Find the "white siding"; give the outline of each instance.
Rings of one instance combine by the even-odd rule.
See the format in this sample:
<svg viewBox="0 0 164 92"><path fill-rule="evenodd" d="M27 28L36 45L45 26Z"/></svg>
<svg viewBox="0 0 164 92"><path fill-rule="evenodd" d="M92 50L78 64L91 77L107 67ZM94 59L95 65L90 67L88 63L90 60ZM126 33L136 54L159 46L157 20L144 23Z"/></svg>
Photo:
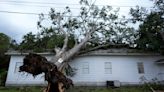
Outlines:
<svg viewBox="0 0 164 92"><path fill-rule="evenodd" d="M164 57L158 56L129 56L125 55L123 56L119 55L113 56L109 55L111 56L87 56L79 57L70 62L70 65L73 67L77 69L76 74L73 78L72 76L71 79L73 79L74 83L78 85L78 84L89 85L105 85L105 82L108 80L119 80L122 84L137 84L141 81L138 79L142 76L144 76L149 80L150 80L156 77L160 79L160 80L164 79L164 76L161 77L160 73L164 74L164 65L159 65L154 62L157 60L162 58ZM43 74L40 75L34 78L29 74L28 76L24 75L21 74L23 73L14 73L16 64L16 62L23 62L23 60L24 56L20 56L14 55L15 56L11 56L11 57L6 84L7 85L17 85L22 84L26 85L31 84L42 85L46 83L44 80ZM112 67L112 73L108 73L110 74L105 73L105 69L104 66L105 62L110 62ZM137 62L143 62L144 68L144 74L140 74L138 73ZM89 68L89 73L84 73L82 69L84 69L83 63L87 63ZM48 56L47 54L47 59L50 60L52 56Z"/></svg>
<svg viewBox="0 0 164 92"><path fill-rule="evenodd" d="M45 85L46 83L46 81L44 81L44 74L41 74L37 76L34 78L31 74L20 72L16 72L16 68L20 67L16 65L19 63L20 66L22 62L23 65L23 60L24 56L17 56L13 55L15 56L11 56L9 67L8 72L6 83L6 86L16 86L21 84L22 85L30 85L28 84L32 85L30 84L35 85ZM49 61L51 58L51 56L46 56Z"/></svg>
<svg viewBox="0 0 164 92"><path fill-rule="evenodd" d="M152 56L84 56L86 57L81 57L76 59L72 62L70 63L72 66L78 68L77 73L72 79L76 82L80 83L87 82L95 84L95 82L98 82L103 83L108 80L118 80L124 84L138 84L140 81L139 77L144 76L149 80L150 80L156 77L158 78L159 68L157 64L156 65L155 61L162 57ZM85 74L81 73L81 66L80 66L82 62L89 62L90 64L90 72L89 74ZM104 70L104 63L106 62L111 62L112 66L112 73L110 74L106 74ZM139 74L138 71L137 62L143 62L144 66L144 74ZM162 67L164 67L163 65Z"/></svg>

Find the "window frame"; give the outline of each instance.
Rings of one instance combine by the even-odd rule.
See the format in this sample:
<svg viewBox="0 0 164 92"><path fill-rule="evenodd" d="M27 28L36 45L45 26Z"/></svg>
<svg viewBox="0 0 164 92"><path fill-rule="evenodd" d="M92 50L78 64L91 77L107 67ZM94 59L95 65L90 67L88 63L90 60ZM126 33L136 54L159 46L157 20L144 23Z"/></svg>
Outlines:
<svg viewBox="0 0 164 92"><path fill-rule="evenodd" d="M89 63L87 62L83 62L82 65L82 73L85 74L89 74Z"/></svg>
<svg viewBox="0 0 164 92"><path fill-rule="evenodd" d="M15 65L14 73L19 73L19 67L24 64L22 63L24 62L16 62Z"/></svg>
<svg viewBox="0 0 164 92"><path fill-rule="evenodd" d="M144 63L142 62L137 62L137 66L138 74L145 74Z"/></svg>
<svg viewBox="0 0 164 92"><path fill-rule="evenodd" d="M104 62L104 70L105 74L112 74L112 63L110 62Z"/></svg>

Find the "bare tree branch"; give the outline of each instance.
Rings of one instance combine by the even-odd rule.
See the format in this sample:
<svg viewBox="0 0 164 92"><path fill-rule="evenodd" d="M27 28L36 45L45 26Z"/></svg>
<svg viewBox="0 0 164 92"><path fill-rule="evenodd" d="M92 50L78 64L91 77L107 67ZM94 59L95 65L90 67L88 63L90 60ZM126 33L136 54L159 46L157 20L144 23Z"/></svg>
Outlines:
<svg viewBox="0 0 164 92"><path fill-rule="evenodd" d="M77 45L76 45L71 49L67 52L66 51L66 56L65 54L66 58L64 59L68 59L73 56L79 51L80 51L80 50L86 43L90 38L91 34L95 31L92 30L91 31L87 33L85 37L82 41L83 42L81 42Z"/></svg>
<svg viewBox="0 0 164 92"><path fill-rule="evenodd" d="M87 29L84 22L83 21L83 26L86 32L85 34L85 38L81 41L83 42L81 42L73 47L73 48L68 51L66 51L67 46L68 42L68 33L65 32L61 27L60 22L61 24L60 20L61 21L59 17L58 22L58 26L60 27L59 30L63 32L65 36L63 48L60 50L59 55L57 52L56 56L50 61L54 62L55 66L56 64L59 70L60 68L60 71L65 64L65 62L70 61L68 60L72 59L73 56L78 53L78 50L79 52L81 48L84 47L87 42L91 38L91 34L95 31L96 27L94 25L91 29ZM97 0L95 0L93 4L89 7L89 9L87 13L89 13L89 10L90 12L92 6L95 2ZM82 18L82 20L86 20L84 19Z"/></svg>
<svg viewBox="0 0 164 92"><path fill-rule="evenodd" d="M85 50L79 52L78 55L81 54L91 51L92 51L102 48L108 47L110 44L106 44L104 45L100 45L93 48L92 48Z"/></svg>
<svg viewBox="0 0 164 92"><path fill-rule="evenodd" d="M65 35L64 44L61 50L61 54L62 53L65 51L66 51L67 46L68 42L68 34L69 36L68 32L66 33L62 28L61 30L64 34Z"/></svg>

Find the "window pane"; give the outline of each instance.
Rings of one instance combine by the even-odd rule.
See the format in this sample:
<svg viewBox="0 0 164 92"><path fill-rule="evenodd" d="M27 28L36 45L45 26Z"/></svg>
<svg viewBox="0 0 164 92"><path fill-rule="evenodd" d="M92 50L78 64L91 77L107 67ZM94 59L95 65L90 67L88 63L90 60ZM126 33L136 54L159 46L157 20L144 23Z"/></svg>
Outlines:
<svg viewBox="0 0 164 92"><path fill-rule="evenodd" d="M84 62L82 68L82 73L85 74L89 74L89 63L88 62Z"/></svg>
<svg viewBox="0 0 164 92"><path fill-rule="evenodd" d="M105 67L105 74L111 74L112 72L112 67L111 62L105 62L104 69Z"/></svg>
<svg viewBox="0 0 164 92"><path fill-rule="evenodd" d="M111 62L105 62L105 68L111 68Z"/></svg>
<svg viewBox="0 0 164 92"><path fill-rule="evenodd" d="M111 74L112 73L112 69L105 69L105 74Z"/></svg>
<svg viewBox="0 0 164 92"><path fill-rule="evenodd" d="M83 74L89 74L89 69L83 69Z"/></svg>
<svg viewBox="0 0 164 92"><path fill-rule="evenodd" d="M84 63L83 64L83 68L89 68L89 64L86 62Z"/></svg>
<svg viewBox="0 0 164 92"><path fill-rule="evenodd" d="M20 62L16 62L14 73L18 73L19 71L19 67L24 63Z"/></svg>
<svg viewBox="0 0 164 92"><path fill-rule="evenodd" d="M140 74L144 73L144 67L143 62L138 62L137 64L138 70L139 75Z"/></svg>

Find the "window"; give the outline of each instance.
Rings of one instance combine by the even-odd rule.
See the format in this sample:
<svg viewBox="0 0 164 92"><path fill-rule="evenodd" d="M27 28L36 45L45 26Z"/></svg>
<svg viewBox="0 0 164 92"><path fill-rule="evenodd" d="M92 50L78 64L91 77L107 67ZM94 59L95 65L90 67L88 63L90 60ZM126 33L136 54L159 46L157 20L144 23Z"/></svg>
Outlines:
<svg viewBox="0 0 164 92"><path fill-rule="evenodd" d="M143 62L138 62L137 65L138 69L138 73L141 74L145 73L144 72L144 67Z"/></svg>
<svg viewBox="0 0 164 92"><path fill-rule="evenodd" d="M112 72L112 67L111 62L105 62L105 68L104 66L105 70L105 74L111 74Z"/></svg>
<svg viewBox="0 0 164 92"><path fill-rule="evenodd" d="M85 74L89 74L89 63L88 62L84 62L82 68L82 73Z"/></svg>
<svg viewBox="0 0 164 92"><path fill-rule="evenodd" d="M20 62L16 62L14 73L18 73L19 71L19 67L24 63Z"/></svg>

